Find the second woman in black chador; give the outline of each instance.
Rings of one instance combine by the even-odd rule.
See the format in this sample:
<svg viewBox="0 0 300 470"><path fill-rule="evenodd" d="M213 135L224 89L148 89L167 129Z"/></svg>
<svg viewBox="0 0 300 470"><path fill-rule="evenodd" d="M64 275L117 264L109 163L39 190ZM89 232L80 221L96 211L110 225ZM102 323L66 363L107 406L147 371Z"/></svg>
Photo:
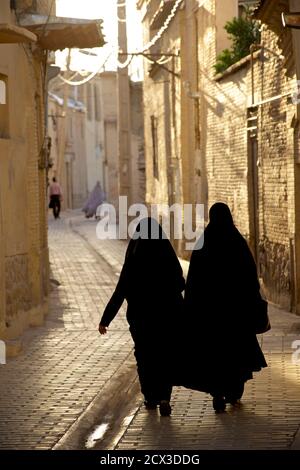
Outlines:
<svg viewBox="0 0 300 470"><path fill-rule="evenodd" d="M134 348L141 390L145 398L145 406L149 409L156 408L159 404L161 415L167 415L171 414L170 400L172 389L172 364L176 338L175 331L182 315L184 282L181 266L169 240L165 236L160 225L153 218L145 218L140 223L134 236L130 241L126 254L124 263L116 289L103 314L99 327L99 332L104 335L107 328L118 312L124 300L128 302L127 318L134 343Z"/></svg>
<svg viewBox="0 0 300 470"><path fill-rule="evenodd" d="M235 226L228 206L222 203L215 203L210 210L210 221L204 233L204 244L201 249L193 251L187 280L185 298L185 319L190 328L189 340L186 346L184 370L185 377L181 381L182 385L210 393L213 397L213 404L216 411L224 411L227 402L234 403L242 396L245 382L252 377L253 372L267 366L255 334L255 311L260 294L260 290L255 263L247 243Z"/></svg>

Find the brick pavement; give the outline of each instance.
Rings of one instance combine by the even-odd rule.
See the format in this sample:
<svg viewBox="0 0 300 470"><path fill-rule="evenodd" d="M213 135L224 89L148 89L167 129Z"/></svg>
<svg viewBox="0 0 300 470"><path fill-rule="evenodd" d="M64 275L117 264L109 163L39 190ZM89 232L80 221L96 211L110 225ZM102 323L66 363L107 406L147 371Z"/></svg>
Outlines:
<svg viewBox="0 0 300 470"><path fill-rule="evenodd" d="M254 376L254 380L248 382L241 406L237 407L228 406L225 414L215 414L212 408L210 395L182 388L175 388L173 393L172 402L173 410L171 419L161 418L157 412L147 412L142 406L114 448L119 449L203 449L264 449L268 450L283 449L300 449L300 403L299 399L300 379L300 364L296 365L292 364L291 358L294 351L291 347L293 340L300 339L298 318L294 316L271 307L271 319L273 326L272 331L260 337L260 341L268 363L269 367ZM284 331L282 331L282 318L285 318Z"/></svg>
<svg viewBox="0 0 300 470"><path fill-rule="evenodd" d="M8 359L7 364L0 367L0 448L13 449L49 449L53 447L81 414L96 395L122 366L132 351L132 344L123 310L114 323L109 334L102 338L97 331L100 313L108 300L117 281L115 271L78 236L71 231L64 219L55 221L50 219L49 240L52 275L61 285L52 289L50 312L43 327L31 328L26 332L23 351L19 357ZM126 247L121 243L120 256Z"/></svg>
<svg viewBox="0 0 300 470"><path fill-rule="evenodd" d="M51 293L51 311L44 326L28 331L23 354L0 368L0 448L23 448L50 449L61 439L96 396L127 363L132 346L123 312L114 321L107 336L100 338L96 330L99 316L117 281L117 274L121 269L126 243L119 241L98 241L95 236L95 220L84 220L79 214L70 213L67 220L50 222L50 248L53 276L62 284ZM172 399L173 411L171 418L161 418L157 412L147 412L142 405L142 400L120 429L111 447L121 450L129 449L299 449L300 404L299 400L300 366L291 363L292 341L300 338L300 321L298 317L271 307L272 331L260 337L269 366L248 383L241 407L228 407L225 414L216 415L212 409L210 396L181 388L175 388ZM95 444L94 448L102 448L100 442ZM68 222L72 224L73 232L68 226Z"/></svg>
<svg viewBox="0 0 300 470"><path fill-rule="evenodd" d="M300 380L300 365L292 365L292 342L300 338L300 321L299 317L270 306L270 313L272 324L272 330L259 338L270 367L255 375L255 379L247 383L241 407L227 406L227 413L216 415L212 408L210 396L205 394L182 388L174 388L172 400L173 411L171 418L161 418L158 412L148 411L141 405L131 420L130 424L124 428L123 434L114 445L115 449L121 450L130 449L159 449L163 450L182 449L295 449L300 448L300 402L299 398ZM73 227L97 249L101 244L95 237L95 220L85 224L74 218ZM116 246L114 257L118 258Z"/></svg>

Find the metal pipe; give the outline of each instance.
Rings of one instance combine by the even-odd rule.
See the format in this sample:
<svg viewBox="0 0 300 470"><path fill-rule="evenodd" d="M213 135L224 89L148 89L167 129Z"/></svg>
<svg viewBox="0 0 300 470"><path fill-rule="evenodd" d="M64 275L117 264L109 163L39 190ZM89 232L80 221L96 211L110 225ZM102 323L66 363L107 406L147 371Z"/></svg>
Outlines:
<svg viewBox="0 0 300 470"><path fill-rule="evenodd" d="M277 95L273 97L260 101L256 103L254 103L248 108L254 108L258 106L260 106L264 104L272 102L282 98L292 96L292 93L290 92L287 93L279 95Z"/></svg>
<svg viewBox="0 0 300 470"><path fill-rule="evenodd" d="M255 43L251 45L250 46L250 50L251 60L250 58L251 66L251 88L252 106L254 106L255 92L254 87L255 89L254 82L254 52L260 49L262 51L262 55L265 50L271 53L277 57L278 59L283 60L284 56L279 54L273 50L265 46L264 43Z"/></svg>

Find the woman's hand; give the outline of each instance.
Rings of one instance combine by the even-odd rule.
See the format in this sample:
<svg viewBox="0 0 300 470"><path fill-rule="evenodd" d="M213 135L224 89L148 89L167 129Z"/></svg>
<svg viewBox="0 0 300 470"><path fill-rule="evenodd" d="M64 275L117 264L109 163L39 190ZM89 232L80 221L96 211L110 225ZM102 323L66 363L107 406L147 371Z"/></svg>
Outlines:
<svg viewBox="0 0 300 470"><path fill-rule="evenodd" d="M100 324L99 325L99 332L102 336L103 335L107 333L107 328L104 326Z"/></svg>

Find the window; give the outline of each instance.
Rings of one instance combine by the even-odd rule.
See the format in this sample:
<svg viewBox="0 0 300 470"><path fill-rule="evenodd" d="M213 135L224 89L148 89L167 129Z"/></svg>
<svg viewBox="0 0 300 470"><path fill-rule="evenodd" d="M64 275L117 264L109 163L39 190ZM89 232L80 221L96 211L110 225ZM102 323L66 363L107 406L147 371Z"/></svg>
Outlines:
<svg viewBox="0 0 300 470"><path fill-rule="evenodd" d="M95 116L97 121L100 121L101 119L101 99L100 92L98 86L98 84L95 84L94 87L94 93L95 111Z"/></svg>
<svg viewBox="0 0 300 470"><path fill-rule="evenodd" d="M157 119L156 117L152 115L151 118L151 126L152 144L153 164L153 173L154 177L158 179L159 175L158 170L158 144L157 123Z"/></svg>
<svg viewBox="0 0 300 470"><path fill-rule="evenodd" d="M9 136L9 118L8 97L8 77L4 75L0 74L0 138L8 138Z"/></svg>

